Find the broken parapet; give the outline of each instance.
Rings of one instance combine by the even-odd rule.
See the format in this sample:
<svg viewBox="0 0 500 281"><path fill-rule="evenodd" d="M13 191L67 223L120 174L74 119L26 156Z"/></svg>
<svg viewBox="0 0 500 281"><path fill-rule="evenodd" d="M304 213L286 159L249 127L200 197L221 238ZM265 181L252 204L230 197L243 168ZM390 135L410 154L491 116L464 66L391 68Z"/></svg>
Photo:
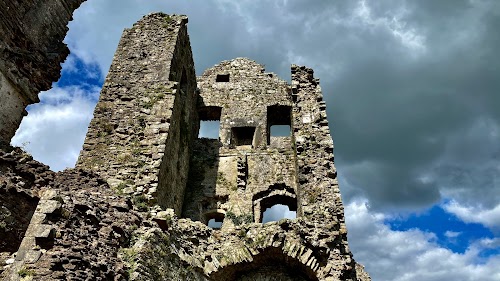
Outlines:
<svg viewBox="0 0 500 281"><path fill-rule="evenodd" d="M198 129L196 105L196 79L187 29L187 16L170 16L160 13L145 16L130 29L124 31L97 104L77 166L95 171L109 182L112 187L126 193L132 193L151 203L153 199L162 207L174 208L180 215L189 166L189 153Z"/></svg>
<svg viewBox="0 0 500 281"><path fill-rule="evenodd" d="M61 64L69 53L67 46L62 42L68 29L67 24L72 18L73 11L85 0L58 0L49 2L41 0L26 0L20 1L0 0L0 32L1 36L0 47L0 143L8 144L18 128L23 116L27 114L25 109L27 105L39 102L38 95L40 91L48 90L51 86L60 76Z"/></svg>

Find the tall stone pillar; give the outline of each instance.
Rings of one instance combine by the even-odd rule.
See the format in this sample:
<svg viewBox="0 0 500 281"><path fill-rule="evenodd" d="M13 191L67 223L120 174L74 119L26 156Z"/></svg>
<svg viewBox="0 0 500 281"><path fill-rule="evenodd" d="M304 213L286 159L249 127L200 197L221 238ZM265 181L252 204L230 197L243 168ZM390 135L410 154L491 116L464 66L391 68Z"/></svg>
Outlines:
<svg viewBox="0 0 500 281"><path fill-rule="evenodd" d="M165 208L173 208L180 215L189 166L191 144L198 131L196 104L196 79L187 29L187 16L169 16L161 13L146 16L129 29L124 31L100 95L77 166L95 171L119 192L132 193L140 205L156 203Z"/></svg>

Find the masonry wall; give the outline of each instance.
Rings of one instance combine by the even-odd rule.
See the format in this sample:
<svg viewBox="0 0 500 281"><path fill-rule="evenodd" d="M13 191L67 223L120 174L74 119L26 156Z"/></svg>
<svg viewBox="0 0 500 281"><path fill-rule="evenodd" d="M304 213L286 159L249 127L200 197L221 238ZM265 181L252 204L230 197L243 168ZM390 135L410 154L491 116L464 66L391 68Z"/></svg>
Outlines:
<svg viewBox="0 0 500 281"><path fill-rule="evenodd" d="M288 122L290 122L290 114L292 102L288 84L272 73L267 73L262 65L245 58L238 58L230 61L225 61L205 71L198 79L200 99L198 106L200 113L200 120L220 119L219 139L200 139L195 142L190 178L184 210L185 217L204 222L216 213L220 215L227 214L222 227L231 226L232 220L228 217L236 217L247 222L261 222L261 210L259 200L266 196L287 192L295 201L296 185L295 158L290 134L286 137L270 139L268 111L275 107L280 106L288 110ZM273 185L280 185L281 189L267 192Z"/></svg>
<svg viewBox="0 0 500 281"><path fill-rule="evenodd" d="M196 111L196 84L193 61L186 27L187 16L169 16L160 13L146 16L131 28L124 31L97 104L77 166L93 170L106 179L109 184L120 192L134 195L136 200L140 205L157 203L164 208L173 208L180 214L189 166L189 155L192 140L196 137L198 125Z"/></svg>
<svg viewBox="0 0 500 281"><path fill-rule="evenodd" d="M314 78L312 69L302 66L292 65L292 93L294 101L294 105L292 114L297 158L298 180L300 192L299 196L304 217L312 224L316 225L316 230L308 235L315 235L317 245L324 245L332 249L325 258L329 264L337 264L329 271L325 268L324 274L338 278L342 276L355 276L355 263L348 247L343 205L341 199L336 170L334 166L333 143L330 133L326 113L326 107L319 84L319 79Z"/></svg>
<svg viewBox="0 0 500 281"><path fill-rule="evenodd" d="M0 142L9 143L18 128L23 116L26 114L25 107L30 104L38 102L38 92L50 89L52 83L60 77L61 64L69 53L68 49L62 41L66 35L68 22L72 19L72 13L85 0L56 0L52 1L34 0L19 1L5 0L0 0L0 33L2 37L0 43Z"/></svg>
<svg viewBox="0 0 500 281"><path fill-rule="evenodd" d="M55 174L47 166L33 160L31 156L25 153L19 148L4 147L0 145L0 279L2 279L2 273L5 269L6 260L11 259L13 254L17 252L25 235L40 198L39 194L41 189L49 186Z"/></svg>
<svg viewBox="0 0 500 281"><path fill-rule="evenodd" d="M0 134L1 142L8 144L15 133L21 122L23 117L27 114L25 108L29 103L25 95L20 94L20 90L0 71Z"/></svg>
<svg viewBox="0 0 500 281"><path fill-rule="evenodd" d="M105 83L76 168L55 174L17 149L0 149L0 226L9 223L0 235L14 234L18 236L0 244L1 278L7 280L51 280L67 278L81 280L267 280L271 278L289 280L369 280L367 274L354 261L348 247L343 211L333 159L333 149L319 83L310 68L292 66L292 85L288 84L253 61L241 58L223 62L207 70L198 80L199 96L186 26L187 17L150 14L124 32ZM297 218L262 224L262 210L275 203L284 203L297 209ZM221 127L218 139L196 139L200 120L220 119ZM269 126L285 123L291 126L291 136L274 138L269 136ZM224 215L222 229L214 229L207 226L208 215L215 213ZM44 11L51 11L51 4L37 2ZM11 82L4 92L16 90L17 84Z"/></svg>
<svg viewBox="0 0 500 281"><path fill-rule="evenodd" d="M180 219L179 224L200 232L195 241L179 243L181 258L187 261L195 268L200 268L213 280L268 280L272 278L283 280L361 280L367 276L358 265L359 271L348 247L343 209L334 163L333 144L328 125L319 80L314 78L312 69L293 65L291 85L264 70L263 66L248 59L239 58L229 61L225 61L207 70L198 80L200 95L199 112L200 120L220 120L219 137L215 139L199 139L195 141L189 180L183 216L202 223L196 225ZM262 224L262 213L274 204L282 204L297 212L297 219ZM270 125L291 125L291 134L284 137L269 137ZM203 228L211 218L222 220L222 228L213 230L208 235ZM241 133L240 128L247 130L246 135Z"/></svg>

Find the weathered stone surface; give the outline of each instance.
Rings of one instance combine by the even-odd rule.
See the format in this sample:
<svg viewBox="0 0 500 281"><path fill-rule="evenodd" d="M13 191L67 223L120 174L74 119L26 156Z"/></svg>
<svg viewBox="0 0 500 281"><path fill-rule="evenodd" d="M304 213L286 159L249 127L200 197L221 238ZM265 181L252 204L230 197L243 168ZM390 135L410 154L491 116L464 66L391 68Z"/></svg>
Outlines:
<svg viewBox="0 0 500 281"><path fill-rule="evenodd" d="M110 185L125 192L144 197L143 201L151 204L155 202L164 207L174 208L180 215L189 166L189 154L192 142L198 129L196 106L196 81L187 28L187 17L161 14L153 14L145 17L131 28L124 31L94 114L77 166L95 171L107 180Z"/></svg>
<svg viewBox="0 0 500 281"><path fill-rule="evenodd" d="M17 251L39 201L39 193L41 189L48 186L54 177L54 173L45 165L33 160L31 156L27 154L20 149L6 146L0 147L0 252L6 253L2 255L8 256Z"/></svg>
<svg viewBox="0 0 500 281"><path fill-rule="evenodd" d="M50 183L51 188L40 192L40 201L33 216L19 248L16 253L15 262L7 266L6 270L2 276L2 280L19 280L21 271L30 272L31 280L54 280L62 278L80 280L128 280L128 275L124 264L118 256L120 248L128 247L133 230L137 229L145 219L137 212L122 208L131 204L130 199L116 194L104 181L96 175L85 171L77 170L67 170L57 174Z"/></svg>
<svg viewBox="0 0 500 281"><path fill-rule="evenodd" d="M221 62L196 79L187 30L187 17L158 13L146 16L124 32L97 105L76 169L53 173L18 150L7 147L0 151L0 217L3 223L20 222L14 230L19 237L3 244L0 259L5 269L1 276L4 280L18 280L24 277L33 280L309 280L371 280L362 267L355 262L348 247L344 213L334 164L333 147L318 79L314 79L312 69L292 65L292 84L264 71L263 65L244 58ZM297 218L263 223L263 212L275 204L286 205L297 213ZM198 139L200 121L220 120L219 138L214 139ZM289 125L290 135L281 137L271 136L272 125ZM208 227L210 219L222 223L220 230Z"/></svg>
<svg viewBox="0 0 500 281"><path fill-rule="evenodd" d="M68 29L67 24L72 18L72 13L84 0L56 0L52 1L34 0L0 0L0 95L0 142L9 143L20 123L22 118L26 114L25 107L30 104L38 102L38 92L50 89L52 83L60 77L61 64L69 53L67 46L62 42Z"/></svg>

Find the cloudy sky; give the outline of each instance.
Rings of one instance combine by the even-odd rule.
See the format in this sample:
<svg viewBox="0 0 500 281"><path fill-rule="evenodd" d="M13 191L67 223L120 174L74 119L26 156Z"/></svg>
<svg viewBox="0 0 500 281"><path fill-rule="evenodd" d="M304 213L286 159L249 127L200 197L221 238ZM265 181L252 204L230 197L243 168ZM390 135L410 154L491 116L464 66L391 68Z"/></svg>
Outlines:
<svg viewBox="0 0 500 281"><path fill-rule="evenodd" d="M365 265L374 280L482 280L500 280L500 58L497 54L500 47L500 2L495 0L345 1L277 1L237 0L200 1L119 0L89 0L75 13L66 41L72 53L63 66L63 78L49 91L41 94L41 103L31 107L12 143L24 147L37 159L58 170L74 166L102 84L123 29L129 27L147 13L155 11L188 15L190 36L197 73L223 60L239 57L248 57L266 65L266 69L289 81L291 62L315 68L315 76L320 78L327 105L349 234L349 243L356 260Z"/></svg>

